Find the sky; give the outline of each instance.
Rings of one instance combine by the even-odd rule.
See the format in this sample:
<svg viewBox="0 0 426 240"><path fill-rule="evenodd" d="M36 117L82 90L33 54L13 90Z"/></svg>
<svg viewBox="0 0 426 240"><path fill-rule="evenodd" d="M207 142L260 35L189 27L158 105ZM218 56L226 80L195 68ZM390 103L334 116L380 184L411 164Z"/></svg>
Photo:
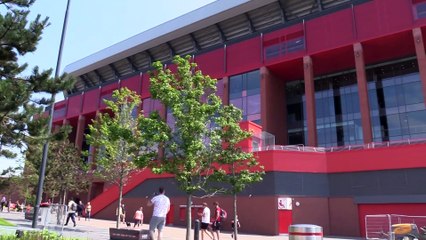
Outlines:
<svg viewBox="0 0 426 240"><path fill-rule="evenodd" d="M105 48L165 22L173 19L186 13L213 2L213 0L116 0L70 0L70 4L68 21L62 55L61 67L59 67L61 74L66 66ZM50 26L44 32L35 52L28 54L19 60L29 64L29 70L36 66L43 70L52 68L54 73L57 59L60 40L67 0L37 0L30 9L31 13L28 19L33 19L39 14L43 17L49 17ZM22 156L15 159L8 159L0 158L0 171L9 167L17 166ZM63 98L63 96L58 96L57 100Z"/></svg>

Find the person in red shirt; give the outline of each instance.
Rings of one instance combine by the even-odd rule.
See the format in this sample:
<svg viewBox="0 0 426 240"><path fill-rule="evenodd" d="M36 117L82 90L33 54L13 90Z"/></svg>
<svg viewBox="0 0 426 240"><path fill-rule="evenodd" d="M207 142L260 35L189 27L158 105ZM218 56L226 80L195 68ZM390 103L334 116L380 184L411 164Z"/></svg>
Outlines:
<svg viewBox="0 0 426 240"><path fill-rule="evenodd" d="M221 209L218 202L214 202L213 204L214 206L213 223L212 227L213 233L213 237L216 232L216 238L213 239L220 240L220 235L221 223L221 219L220 212L221 214Z"/></svg>

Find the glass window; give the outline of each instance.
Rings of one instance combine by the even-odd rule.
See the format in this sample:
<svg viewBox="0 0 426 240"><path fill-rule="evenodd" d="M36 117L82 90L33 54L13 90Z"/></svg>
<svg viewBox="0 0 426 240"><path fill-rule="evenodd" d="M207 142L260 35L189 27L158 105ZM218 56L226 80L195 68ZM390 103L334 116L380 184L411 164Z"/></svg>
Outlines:
<svg viewBox="0 0 426 240"><path fill-rule="evenodd" d="M403 85L403 92L405 99L405 104L410 105L408 104L423 103L424 101L424 97L423 99L422 91L419 91L417 90L422 89L422 85L420 81L415 82L409 83Z"/></svg>
<svg viewBox="0 0 426 240"><path fill-rule="evenodd" d="M261 123L260 116L261 107L260 88L260 75L258 70L231 77L230 80L230 90L229 88L230 96L230 104L231 104L242 110L243 116L243 120L249 120L257 123Z"/></svg>
<svg viewBox="0 0 426 240"><path fill-rule="evenodd" d="M237 75L230 78L229 85L229 94L231 99L240 97L242 96L243 86L243 80L241 75Z"/></svg>
<svg viewBox="0 0 426 240"><path fill-rule="evenodd" d="M397 96L396 94L396 90L394 86L383 87L384 99L384 101L386 108L394 107L398 106Z"/></svg>
<svg viewBox="0 0 426 240"><path fill-rule="evenodd" d="M409 127L410 133L426 133L426 126L425 122L426 116L426 110L421 110L423 111L418 111L407 113L406 116Z"/></svg>
<svg viewBox="0 0 426 240"><path fill-rule="evenodd" d="M420 137L423 133L423 130L426 126L426 116L424 116L425 107L421 83L416 59L368 70L369 82L369 99L371 114L374 141L382 141L397 140Z"/></svg>
<svg viewBox="0 0 426 240"><path fill-rule="evenodd" d="M144 116L147 117L148 117L150 113L156 111L160 111L161 109L161 104L159 100L154 100L150 98L147 98L143 100L143 104L142 104Z"/></svg>
<svg viewBox="0 0 426 240"><path fill-rule="evenodd" d="M247 115L257 114L260 113L261 106L260 94L255 95L249 96L247 98Z"/></svg>

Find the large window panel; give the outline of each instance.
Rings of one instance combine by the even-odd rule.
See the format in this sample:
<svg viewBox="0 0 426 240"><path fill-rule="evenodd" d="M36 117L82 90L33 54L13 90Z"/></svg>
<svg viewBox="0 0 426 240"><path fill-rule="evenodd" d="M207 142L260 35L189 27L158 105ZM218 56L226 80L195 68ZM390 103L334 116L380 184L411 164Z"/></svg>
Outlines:
<svg viewBox="0 0 426 240"><path fill-rule="evenodd" d="M259 114L260 112L261 107L261 103L260 94L256 94L258 95L248 96L247 99L247 115Z"/></svg>
<svg viewBox="0 0 426 240"><path fill-rule="evenodd" d="M160 101L158 100L154 100L150 98L147 98L143 100L143 104L142 104L144 116L147 117L148 117L150 113L156 111L160 111L162 106Z"/></svg>
<svg viewBox="0 0 426 240"><path fill-rule="evenodd" d="M232 99L242 97L243 87L243 80L241 75L231 77L229 83L229 97Z"/></svg>
<svg viewBox="0 0 426 240"><path fill-rule="evenodd" d="M397 98L395 86L388 86L383 88L384 97L384 101L386 108L389 108L398 106L398 100Z"/></svg>
<svg viewBox="0 0 426 240"><path fill-rule="evenodd" d="M426 126L425 122L426 116L426 110L422 110L422 111L411 112L406 114L407 120L409 127L410 133L426 133Z"/></svg>
<svg viewBox="0 0 426 240"><path fill-rule="evenodd" d="M374 68L368 70L368 75L369 101L371 113L372 127L374 141L379 141L399 140L417 138L423 136L423 131L426 127L426 121L424 100L417 62L415 59Z"/></svg>
<svg viewBox="0 0 426 240"><path fill-rule="evenodd" d="M418 91L418 89L422 89L422 85L420 81L418 81L416 82L408 83L403 85L403 92L405 99L405 104L409 105L410 104L423 103L424 101L424 99L421 91Z"/></svg>
<svg viewBox="0 0 426 240"><path fill-rule="evenodd" d="M242 110L243 116L243 120L249 120L261 125L261 118L260 114L261 110L260 83L260 75L258 70L254 71L230 77L229 82L229 89L230 103L236 107Z"/></svg>

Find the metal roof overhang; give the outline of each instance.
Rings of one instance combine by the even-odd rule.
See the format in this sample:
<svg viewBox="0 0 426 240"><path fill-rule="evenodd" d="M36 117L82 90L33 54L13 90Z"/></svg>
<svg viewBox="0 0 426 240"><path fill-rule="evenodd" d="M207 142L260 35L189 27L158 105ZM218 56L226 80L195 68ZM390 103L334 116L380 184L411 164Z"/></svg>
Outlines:
<svg viewBox="0 0 426 240"><path fill-rule="evenodd" d="M205 6L188 13L148 30L127 39L93 54L80 60L70 64L63 71L75 76L79 76L107 65L126 58L130 56L172 40L214 24L218 23L229 18L269 4L277 0L223 0L213 2Z"/></svg>

